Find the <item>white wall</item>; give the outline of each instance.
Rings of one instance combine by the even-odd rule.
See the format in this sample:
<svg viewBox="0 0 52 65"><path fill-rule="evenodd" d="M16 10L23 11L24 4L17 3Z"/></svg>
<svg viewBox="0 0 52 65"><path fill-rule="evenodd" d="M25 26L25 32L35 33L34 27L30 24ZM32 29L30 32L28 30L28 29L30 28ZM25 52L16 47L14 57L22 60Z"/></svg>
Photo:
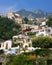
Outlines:
<svg viewBox="0 0 52 65"><path fill-rule="evenodd" d="M2 49L6 49L6 45L8 50L9 49L12 47L12 41L10 40L8 40L6 41L2 43L1 42L1 47Z"/></svg>
<svg viewBox="0 0 52 65"><path fill-rule="evenodd" d="M50 27L42 29L36 31L36 36L41 36L41 35L45 36L49 36L52 32L52 29ZM46 31L46 29L48 30L49 28L50 32ZM37 34L37 32L38 32L38 33Z"/></svg>

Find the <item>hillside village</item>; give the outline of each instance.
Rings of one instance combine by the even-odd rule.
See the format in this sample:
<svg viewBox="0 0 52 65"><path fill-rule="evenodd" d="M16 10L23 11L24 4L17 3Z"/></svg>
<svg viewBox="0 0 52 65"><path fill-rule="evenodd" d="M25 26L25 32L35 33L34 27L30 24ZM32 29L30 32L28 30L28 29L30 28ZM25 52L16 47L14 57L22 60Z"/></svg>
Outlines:
<svg viewBox="0 0 52 65"><path fill-rule="evenodd" d="M22 16L18 14L13 12L10 12L6 15L8 16L0 15L3 17L7 17L7 18L12 20L16 22L15 23L20 25L21 26L20 31L21 32L19 32L15 35L12 36L12 39L4 40L5 39L0 39L0 54L1 56L3 52L3 55L7 56L10 55L19 55L25 53L32 53L30 54L34 53L33 54L37 51L35 50L40 50L40 52L42 48L42 51L47 51L43 49L49 48L47 49L52 51L52 27L47 25L47 22L49 19L45 17L39 18L32 18L22 17ZM36 55L35 55L28 56L31 57L32 56L32 58L43 58L45 57L46 59L48 56L47 52L44 56L44 52L41 57L41 55L37 55L38 56L36 57ZM51 60L52 58L52 53L50 55L49 53ZM18 30L14 28L13 30ZM47 53L47 57L46 55Z"/></svg>
<svg viewBox="0 0 52 65"><path fill-rule="evenodd" d="M0 65L52 65L52 0L0 0Z"/></svg>
<svg viewBox="0 0 52 65"><path fill-rule="evenodd" d="M48 20L48 19L44 17L45 18L38 18L32 19L34 18L28 18L28 19L30 23L33 22L32 24L26 23L23 22L26 21L22 18L24 17L22 17L18 14L13 12L9 12L7 15L8 18L13 20L17 23L15 24L20 24L21 26L21 32L18 32L20 33L12 37L12 39L9 39L5 41L2 41L0 44L0 51L2 48L5 52L5 54L13 54L13 53L16 54L16 52L20 53L24 52L25 49L26 51L27 52L28 52L32 51L36 49L41 49L37 47L38 48L34 48L32 45L32 39L33 37L46 36L52 37L52 27L48 27L46 24L46 23ZM30 33L34 33L34 35L32 36L27 34L29 34ZM11 51L8 50L11 49ZM16 51L17 48L18 51ZM24 48L28 48L26 49ZM14 52L12 52L12 51L13 51Z"/></svg>

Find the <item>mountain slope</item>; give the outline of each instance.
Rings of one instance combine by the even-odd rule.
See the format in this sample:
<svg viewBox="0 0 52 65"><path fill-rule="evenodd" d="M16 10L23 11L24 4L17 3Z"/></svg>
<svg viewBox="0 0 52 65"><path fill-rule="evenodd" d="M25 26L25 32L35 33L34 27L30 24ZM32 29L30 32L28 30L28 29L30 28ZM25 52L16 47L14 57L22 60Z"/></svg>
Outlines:
<svg viewBox="0 0 52 65"><path fill-rule="evenodd" d="M37 17L45 17L49 14L48 13L43 11L39 9L37 10L35 10L34 13L35 15L36 13Z"/></svg>
<svg viewBox="0 0 52 65"><path fill-rule="evenodd" d="M47 17L49 14L48 13L43 11L39 9L32 12L33 11L28 11L24 9L21 10L16 12L17 13L21 15L22 17L35 18L41 17L39 18L43 17Z"/></svg>
<svg viewBox="0 0 52 65"><path fill-rule="evenodd" d="M22 9L22 10L15 12L21 15L23 17L28 17L29 15L33 16L33 18L37 16L33 13L33 12L25 10L26 9Z"/></svg>

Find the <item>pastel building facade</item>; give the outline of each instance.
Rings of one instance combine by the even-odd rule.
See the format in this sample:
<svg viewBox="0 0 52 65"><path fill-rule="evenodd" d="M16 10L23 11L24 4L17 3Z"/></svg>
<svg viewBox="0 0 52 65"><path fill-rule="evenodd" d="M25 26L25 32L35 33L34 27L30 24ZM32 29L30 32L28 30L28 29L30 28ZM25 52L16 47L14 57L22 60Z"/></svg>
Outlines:
<svg viewBox="0 0 52 65"><path fill-rule="evenodd" d="M16 23L21 24L22 24L22 17L18 14L13 12L9 12L7 16L9 17L7 18L13 19Z"/></svg>
<svg viewBox="0 0 52 65"><path fill-rule="evenodd" d="M11 40L7 40L7 41L1 43L1 48L0 49L11 49L12 45L12 41Z"/></svg>

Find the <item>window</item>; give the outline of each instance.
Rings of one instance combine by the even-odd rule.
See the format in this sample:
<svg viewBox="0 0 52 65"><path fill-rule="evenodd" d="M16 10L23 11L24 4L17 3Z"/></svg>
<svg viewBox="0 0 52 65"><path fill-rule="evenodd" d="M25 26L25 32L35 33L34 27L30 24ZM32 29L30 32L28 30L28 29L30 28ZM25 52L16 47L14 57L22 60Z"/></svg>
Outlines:
<svg viewBox="0 0 52 65"><path fill-rule="evenodd" d="M50 29L46 29L46 32L50 32Z"/></svg>
<svg viewBox="0 0 52 65"><path fill-rule="evenodd" d="M44 30L40 30L40 32L44 32Z"/></svg>
<svg viewBox="0 0 52 65"><path fill-rule="evenodd" d="M39 33L39 31L35 32L38 33Z"/></svg>
<svg viewBox="0 0 52 65"><path fill-rule="evenodd" d="M6 49L8 49L8 43L6 43Z"/></svg>
<svg viewBox="0 0 52 65"><path fill-rule="evenodd" d="M30 40L31 39L26 40L29 42Z"/></svg>

